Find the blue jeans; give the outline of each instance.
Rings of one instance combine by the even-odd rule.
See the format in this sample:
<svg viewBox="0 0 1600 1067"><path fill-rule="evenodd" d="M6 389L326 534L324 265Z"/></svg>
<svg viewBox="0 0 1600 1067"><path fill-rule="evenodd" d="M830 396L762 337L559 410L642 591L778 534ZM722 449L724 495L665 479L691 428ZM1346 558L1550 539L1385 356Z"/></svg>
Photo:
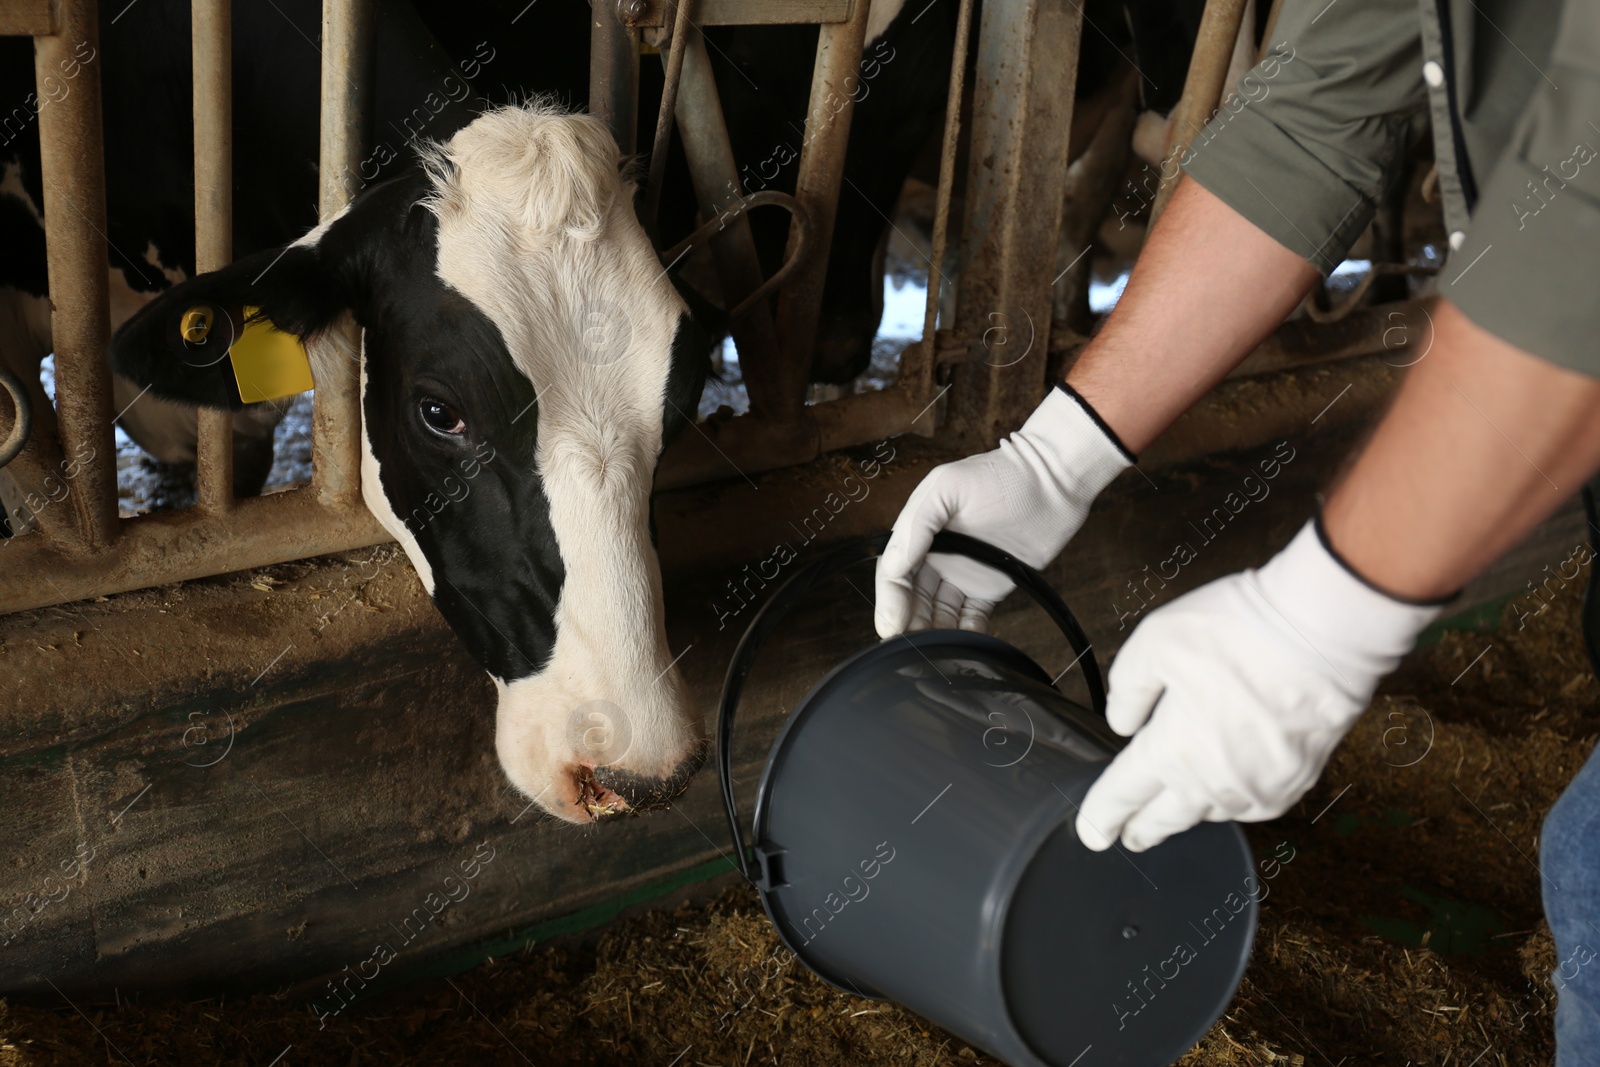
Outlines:
<svg viewBox="0 0 1600 1067"><path fill-rule="evenodd" d="M1600 745L1593 753L1547 815L1541 834L1542 889L1544 908L1557 948L1557 966L1550 976L1558 994L1555 1029L1557 1041L1556 1067L1592 1067L1600 1062Z"/></svg>

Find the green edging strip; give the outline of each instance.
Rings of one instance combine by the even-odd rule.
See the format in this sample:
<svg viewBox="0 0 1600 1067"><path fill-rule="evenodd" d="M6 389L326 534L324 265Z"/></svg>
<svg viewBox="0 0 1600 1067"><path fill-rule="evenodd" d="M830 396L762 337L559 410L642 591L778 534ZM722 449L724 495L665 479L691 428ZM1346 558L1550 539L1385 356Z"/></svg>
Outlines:
<svg viewBox="0 0 1600 1067"><path fill-rule="evenodd" d="M1448 631L1465 631L1490 632L1499 628L1502 613L1505 606L1515 596L1520 594L1512 593L1488 600L1466 610L1436 621L1426 628L1418 638L1416 648L1421 649L1436 644Z"/></svg>
<svg viewBox="0 0 1600 1067"><path fill-rule="evenodd" d="M469 970L490 957L510 954L537 942L563 935L583 932L612 922L622 910L632 905L664 896L684 886L706 881L737 869L730 859L721 857L683 870L663 880L650 883L575 912L545 920L498 939L478 943L440 956L396 974L397 981L407 981L425 977L443 977Z"/></svg>
<svg viewBox="0 0 1600 1067"><path fill-rule="evenodd" d="M1411 885L1385 886L1404 900L1418 906L1411 909L1414 917L1380 916L1361 916L1359 922L1385 939L1414 948L1427 948L1443 956L1486 956L1493 952L1516 948L1515 942L1494 943L1508 936L1504 920L1493 908L1443 897L1435 897ZM1427 919L1419 919L1416 913L1424 911Z"/></svg>

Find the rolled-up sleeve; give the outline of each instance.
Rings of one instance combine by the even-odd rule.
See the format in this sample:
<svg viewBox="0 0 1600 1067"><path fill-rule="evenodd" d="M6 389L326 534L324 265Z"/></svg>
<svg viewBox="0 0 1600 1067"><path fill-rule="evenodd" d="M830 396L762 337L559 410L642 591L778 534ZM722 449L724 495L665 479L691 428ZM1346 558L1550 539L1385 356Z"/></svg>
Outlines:
<svg viewBox="0 0 1600 1067"><path fill-rule="evenodd" d="M1552 55L1508 145L1483 186L1464 245L1450 257L1441 274L1440 291L1479 326L1531 354L1590 376L1600 377L1600 153L1600 6L1589 0L1567 0Z"/></svg>
<svg viewBox="0 0 1600 1067"><path fill-rule="evenodd" d="M1411 140L1425 127L1427 101L1416 7L1391 0L1286 0L1267 57L1238 83L1233 98L1213 117L1180 162L1184 172L1291 251L1304 257L1325 274L1333 270L1369 223Z"/></svg>

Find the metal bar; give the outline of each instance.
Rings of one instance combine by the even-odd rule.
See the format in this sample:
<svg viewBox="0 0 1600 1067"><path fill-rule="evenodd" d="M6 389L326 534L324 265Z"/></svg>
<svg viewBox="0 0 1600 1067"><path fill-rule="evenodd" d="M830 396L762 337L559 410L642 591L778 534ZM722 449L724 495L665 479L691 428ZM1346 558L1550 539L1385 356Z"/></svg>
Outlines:
<svg viewBox="0 0 1600 1067"><path fill-rule="evenodd" d="M31 426L21 451L5 466L4 471L14 482L21 498L9 515L13 532L19 531L31 523L44 537L60 539L64 543L71 543L75 517L71 508L56 507L73 491L75 467L64 459L53 405L45 392L34 368L20 380L31 409Z"/></svg>
<svg viewBox="0 0 1600 1067"><path fill-rule="evenodd" d="M818 322L855 101L854 92L859 91L860 60L870 8L870 0L859 0L850 22L820 26L806 122L794 194L807 211L811 229L811 251L779 296L776 326L783 347L777 382L784 413L797 413L804 401L818 330ZM792 225L788 247L792 254L797 237Z"/></svg>
<svg viewBox="0 0 1600 1067"><path fill-rule="evenodd" d="M691 32L693 0L677 0L672 35L669 45L670 51L664 59L665 73L663 90L652 147L645 197L644 226L654 239L658 236L657 229L661 188L664 180L669 146L675 119L676 102L680 83L685 50L683 43Z"/></svg>
<svg viewBox="0 0 1600 1067"><path fill-rule="evenodd" d="M57 35L35 39L35 69L42 97L45 80L73 67L79 71L72 93L38 112L53 345L56 357L59 433L66 458L81 463L70 499L75 522L72 543L78 550L95 551L106 547L116 538L118 521L110 370L105 355L109 332L108 271L97 4L92 0L62 0L57 9ZM84 62L80 49L86 46L95 59Z"/></svg>
<svg viewBox="0 0 1600 1067"><path fill-rule="evenodd" d="M1182 95L1174 113L1171 141L1165 159L1181 162L1196 137L1220 105L1229 66L1247 0L1207 0ZM1154 227L1181 177L1181 168L1173 166L1169 178L1163 165L1162 179L1151 209L1150 226Z"/></svg>
<svg viewBox="0 0 1600 1067"><path fill-rule="evenodd" d="M326 223L350 202L370 123L373 90L374 0L324 0L322 38L320 184L319 217ZM318 372L313 418L313 463L315 487L325 501L355 503L360 493L361 417L358 362L353 359L323 359L313 363ZM344 333L351 352L359 352L358 330L348 319L335 329ZM326 338L322 344L339 345L339 338Z"/></svg>
<svg viewBox="0 0 1600 1067"><path fill-rule="evenodd" d="M1138 109L1139 74L1136 68L1128 64L1115 73L1094 106L1080 106L1074 116L1073 153L1056 262L1051 271L1054 275L1053 312L1055 322L1070 330L1092 333L1093 316L1088 299L1092 269L1091 246L1116 197L1118 185L1126 171ZM1092 130L1078 129L1092 118Z"/></svg>
<svg viewBox="0 0 1600 1067"><path fill-rule="evenodd" d="M676 111L679 134L688 163L701 212L709 218L725 218L728 224L711 242L726 307L733 308L763 283L761 268L745 209L737 168L703 35L695 28L684 38L684 63ZM738 349L753 413L765 419L793 422L802 406L777 390L781 346L768 308L758 304L729 326Z"/></svg>
<svg viewBox="0 0 1600 1067"><path fill-rule="evenodd" d="M700 26L794 24L822 24L845 22L851 17L853 0L700 0L695 21ZM623 11L623 25L637 29L657 28L667 24L672 5L671 0L640 0Z"/></svg>
<svg viewBox="0 0 1600 1067"><path fill-rule="evenodd" d="M1226 382L1190 407L1139 455L1139 468L1150 472L1180 463L1261 447L1274 440L1298 438L1312 428L1321 436L1339 427L1372 423L1380 415L1404 375L1393 363L1373 358L1338 366L1338 374L1289 373L1250 383ZM1259 402L1263 383L1271 388L1270 402Z"/></svg>
<svg viewBox="0 0 1600 1067"><path fill-rule="evenodd" d="M47 539L28 536L0 541L0 613L23 610L370 546L391 540L365 508L326 504L312 491L298 490L241 500L227 513L211 514L195 510L160 512L126 521L115 551L86 556L69 554Z"/></svg>
<svg viewBox="0 0 1600 1067"><path fill-rule="evenodd" d="M928 291L921 342L908 348L902 355L898 381L915 396L931 396L935 380L937 332L937 318L944 281L942 266L947 251L950 209L955 181L955 169L961 130L961 118L973 6L973 0L962 0L959 11L940 161L931 247ZM934 421L926 420L927 432L931 434Z"/></svg>
<svg viewBox="0 0 1600 1067"><path fill-rule="evenodd" d="M201 273L219 270L232 260L232 73L231 60L232 0L192 0L192 34L196 271ZM198 420L198 499L201 506L209 511L224 511L233 505L232 412L201 408Z"/></svg>
<svg viewBox="0 0 1600 1067"><path fill-rule="evenodd" d="M47 36L57 33L52 0L0 0L0 36Z"/></svg>
<svg viewBox="0 0 1600 1067"><path fill-rule="evenodd" d="M638 31L623 23L622 16L631 0L591 0L590 85L589 112L608 124L624 156L632 155L636 149L639 60Z"/></svg>
<svg viewBox="0 0 1600 1067"><path fill-rule="evenodd" d="M950 432L966 449L986 449L1023 420L1043 394L1052 304L1051 284L1067 183L1069 142L1083 13L1076 0L1018 0L983 6L978 42L962 250L963 269L953 329L966 338L1005 338L1006 348L996 348L989 363L952 367L948 412Z"/></svg>
<svg viewBox="0 0 1600 1067"><path fill-rule="evenodd" d="M14 532L31 519L45 539L70 544L74 535L74 515L72 509L57 506L73 492L76 480L63 475L74 468L64 459L56 431L54 418L41 388L33 393L34 413L33 426L22 450L4 469L21 491L22 503L9 515ZM0 546L9 543L0 539Z"/></svg>
<svg viewBox="0 0 1600 1067"><path fill-rule="evenodd" d="M1414 365L1430 351L1433 343L1432 298L1421 298L1358 309L1332 323L1318 323L1305 316L1284 322L1243 361L1228 374L1227 378L1253 377L1367 356L1381 356L1390 366L1399 369Z"/></svg>
<svg viewBox="0 0 1600 1067"><path fill-rule="evenodd" d="M655 488L659 491L750 476L762 472L804 464L829 451L880 440L910 430L928 411L931 405L898 388L848 396L806 408L806 418L795 425L807 432L787 435L776 433L771 423L746 415L722 421L698 424L695 432L685 432L664 455L656 473Z"/></svg>
<svg viewBox="0 0 1600 1067"><path fill-rule="evenodd" d="M925 423L932 404L900 388L850 396L807 408L816 436L805 441L775 442L767 425L748 416L699 424L697 433L685 433L666 451L657 473L656 489L671 490L802 464L826 452L875 442L897 433L913 431ZM1415 363L1430 350L1433 336L1429 301L1425 299L1362 309L1336 324L1322 326L1301 318L1281 324L1227 379L1257 378L1273 399L1288 397L1301 408L1320 397L1305 417L1316 414L1338 389L1346 375L1308 375L1307 369L1375 357L1372 363L1397 371ZM1204 434L1192 427L1238 420L1221 401L1209 398L1206 418L1188 423L1180 444L1159 442L1164 463L1180 452L1189 459L1205 454ZM960 352L940 350L940 362L970 362L980 368L990 353L976 341ZM1232 441L1249 430L1228 429ZM1348 373L1359 376L1369 372L1354 366ZM1275 413L1270 425L1282 423ZM942 342L951 338L940 330Z"/></svg>

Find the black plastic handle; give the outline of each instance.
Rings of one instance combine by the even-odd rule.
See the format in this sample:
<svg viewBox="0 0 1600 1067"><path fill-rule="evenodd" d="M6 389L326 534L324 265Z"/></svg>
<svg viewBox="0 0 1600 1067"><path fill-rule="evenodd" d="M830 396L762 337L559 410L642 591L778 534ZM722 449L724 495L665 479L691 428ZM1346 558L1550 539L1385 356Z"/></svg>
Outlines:
<svg viewBox="0 0 1600 1067"><path fill-rule="evenodd" d="M793 606L822 581L850 567L879 557L891 536L886 532L851 540L803 567L782 584L756 613L738 645L729 666L720 699L716 747L717 764L726 815L740 870L747 880L753 880L731 780L731 735L737 706L757 652ZM931 552L962 555L1002 572L1043 608L1064 634L1082 666L1093 710L1104 717L1107 692L1089 640L1066 604L1035 569L1005 551L966 535L943 530L934 536Z"/></svg>

